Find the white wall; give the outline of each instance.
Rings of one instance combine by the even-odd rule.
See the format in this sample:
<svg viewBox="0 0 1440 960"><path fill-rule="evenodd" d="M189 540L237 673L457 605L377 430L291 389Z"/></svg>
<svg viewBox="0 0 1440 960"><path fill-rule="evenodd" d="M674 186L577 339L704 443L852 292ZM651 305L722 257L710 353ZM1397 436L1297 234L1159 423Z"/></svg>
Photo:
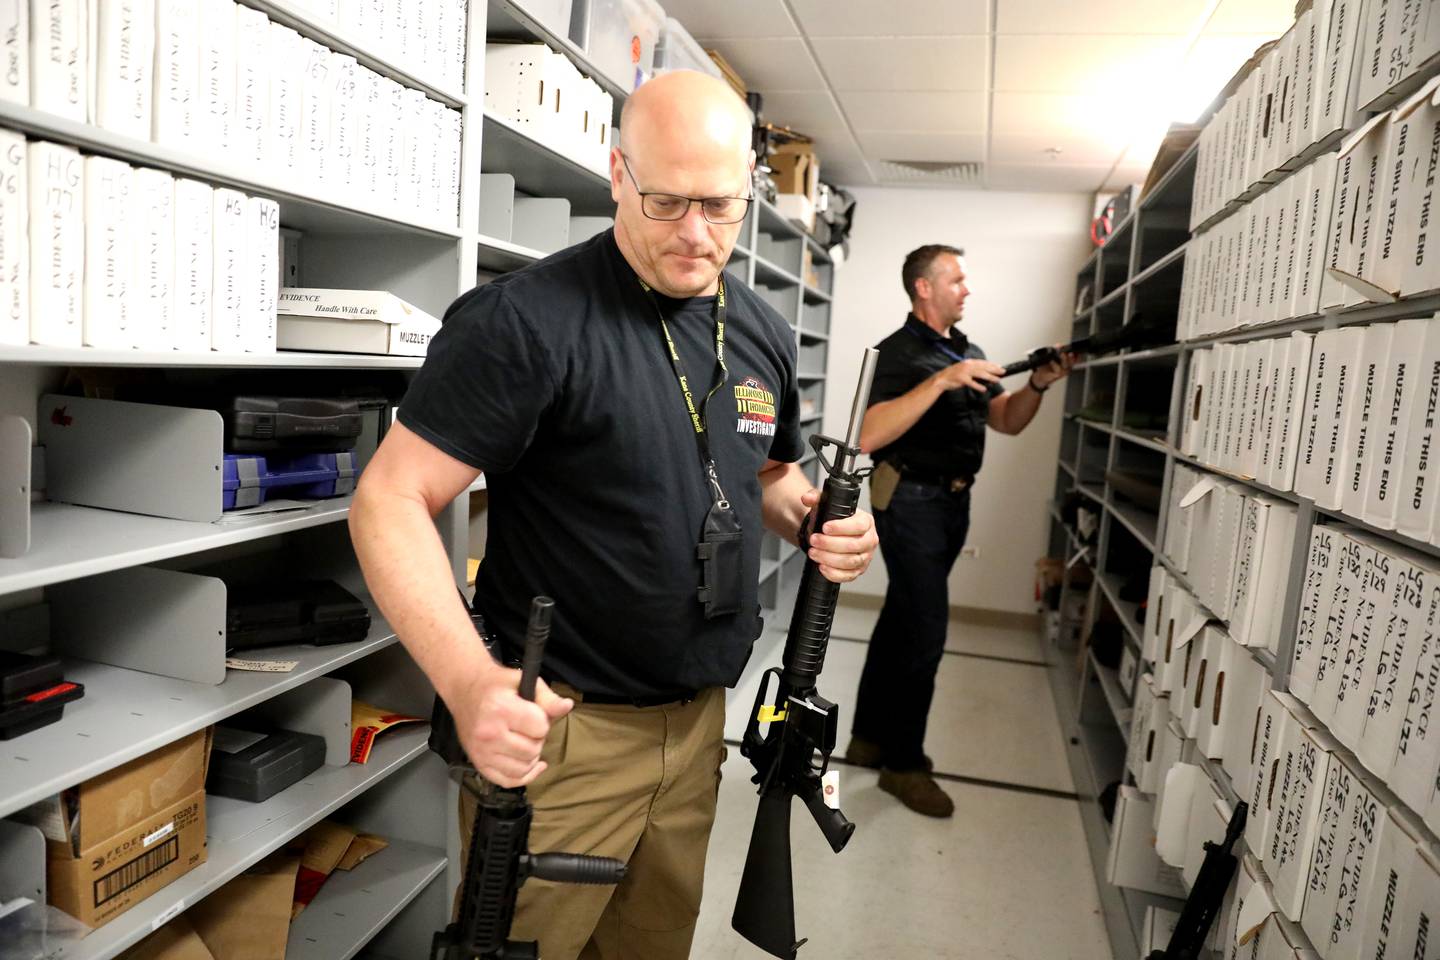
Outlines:
<svg viewBox="0 0 1440 960"><path fill-rule="evenodd" d="M1001 365L1022 357L1035 346L1069 339L1076 274L1091 249L1088 234L1091 200L1087 195L859 188L850 259L836 273L824 425L832 431L845 429L864 346L874 345L901 325L909 306L899 275L905 254L923 243L947 243L966 250L967 283L972 290L960 328ZM1033 563L1047 548L1046 502L1054 495L1063 389L1048 392L1037 417L1018 438L989 433L983 469L974 492L969 545L980 548L980 558L961 557L951 574L951 604L1025 613L1033 612ZM883 596L887 582L883 563L877 558L869 573L846 591ZM1018 376L1005 383L1012 390L1024 384Z"/></svg>

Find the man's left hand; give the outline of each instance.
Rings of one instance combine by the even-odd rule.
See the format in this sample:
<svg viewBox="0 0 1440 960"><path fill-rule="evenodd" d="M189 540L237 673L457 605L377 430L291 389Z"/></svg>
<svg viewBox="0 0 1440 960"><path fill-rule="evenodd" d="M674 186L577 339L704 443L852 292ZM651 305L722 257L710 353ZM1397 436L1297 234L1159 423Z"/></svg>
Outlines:
<svg viewBox="0 0 1440 960"><path fill-rule="evenodd" d="M867 570L878 542L872 515L862 510L858 510L852 517L829 521L822 531L812 532L807 556L818 564L822 576L835 583L846 583L854 580ZM820 498L820 490L812 489L801 496L802 504L809 510L813 511Z"/></svg>
<svg viewBox="0 0 1440 960"><path fill-rule="evenodd" d="M1043 389L1066 376L1078 360L1077 354L1061 352L1059 360L1035 369L1032 374L1032 379L1037 386ZM1061 345L1056 345L1058 351Z"/></svg>

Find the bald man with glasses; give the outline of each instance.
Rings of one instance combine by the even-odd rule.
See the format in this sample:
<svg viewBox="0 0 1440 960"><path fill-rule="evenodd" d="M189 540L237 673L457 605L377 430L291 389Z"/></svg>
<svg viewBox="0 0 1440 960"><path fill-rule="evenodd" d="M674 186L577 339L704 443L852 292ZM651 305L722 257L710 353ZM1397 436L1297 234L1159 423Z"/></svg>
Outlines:
<svg viewBox="0 0 1440 960"><path fill-rule="evenodd" d="M463 745L481 777L500 786L528 785L535 810L531 849L583 852L626 860L628 873L619 887L557 886L532 879L521 889L513 937L538 940L544 960L680 960L690 953L723 757L724 688L737 682L761 628L757 581L763 528L794 542L818 495L801 472L795 337L785 321L752 291L723 272L751 203L751 118L732 90L714 78L682 70L649 82L627 100L610 167L615 229L469 292L454 303L386 438L362 477L349 521L369 587L385 616L453 713ZM484 471L490 496L487 554L478 573L474 605L508 664L517 660L531 597L543 593L557 602L535 704L517 697L518 671L497 665L482 647L459 598L432 519ZM807 549L831 581L847 582L865 571L877 542L870 515L862 513L811 535ZM462 793L461 835L467 842L475 807Z"/></svg>

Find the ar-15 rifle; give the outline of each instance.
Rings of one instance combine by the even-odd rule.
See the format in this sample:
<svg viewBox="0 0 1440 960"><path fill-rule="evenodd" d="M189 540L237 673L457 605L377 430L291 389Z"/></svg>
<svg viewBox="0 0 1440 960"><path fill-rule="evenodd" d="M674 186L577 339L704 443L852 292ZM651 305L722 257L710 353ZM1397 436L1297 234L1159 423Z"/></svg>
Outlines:
<svg viewBox="0 0 1440 960"><path fill-rule="evenodd" d="M1155 345L1173 338L1168 331L1158 325L1141 323L1137 315L1129 323L1117 330L1103 332L1077 339L1061 347L1041 347L1031 351L1025 359L1006 365L1001 376L1005 377L1032 370L1060 360L1062 354L1089 355L1101 355L1111 353L1121 349Z"/></svg>
<svg viewBox="0 0 1440 960"><path fill-rule="evenodd" d="M449 766L452 778L477 798L478 806L470 841L458 919L433 936L431 960L538 960L538 944L508 939L519 887L529 877L565 883L616 884L625 876L625 864L610 858L557 853L533 854L527 849L532 810L524 788L504 788L486 783L475 786L474 770L465 755L450 712L438 695L435 701L429 745ZM523 654L519 695L534 702L536 682L550 628L554 601L543 596L533 599Z"/></svg>
<svg viewBox="0 0 1440 960"><path fill-rule="evenodd" d="M1236 871L1238 861L1231 850L1245 829L1249 806L1243 801L1236 804L1223 841L1218 844L1208 840L1204 845L1205 859L1168 944L1164 950L1152 952L1146 960L1195 960L1205 952L1208 934Z"/></svg>
<svg viewBox="0 0 1440 960"><path fill-rule="evenodd" d="M823 666L840 586L823 577L817 564L807 557L780 667L765 672L740 749L755 767L760 799L731 926L749 941L774 956L791 960L805 940L796 941L790 837L792 797L802 799L835 852L843 850L855 827L841 812L822 784L838 734L838 706L819 696L815 684ZM813 515L812 532L820 532L829 521L851 517L855 513L865 472L855 468L860 433L878 353L870 348L865 355L845 442L816 435L809 439L828 475ZM836 447L835 462L826 459L825 446ZM766 697L773 676L776 688L774 698Z"/></svg>

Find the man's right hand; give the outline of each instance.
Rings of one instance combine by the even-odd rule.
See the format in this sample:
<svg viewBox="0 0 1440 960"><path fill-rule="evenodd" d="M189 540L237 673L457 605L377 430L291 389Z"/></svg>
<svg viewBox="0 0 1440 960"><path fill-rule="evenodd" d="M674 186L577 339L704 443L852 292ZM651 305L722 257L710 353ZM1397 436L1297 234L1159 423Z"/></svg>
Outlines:
<svg viewBox="0 0 1440 960"><path fill-rule="evenodd" d="M462 746L478 774L487 781L502 787L524 787L543 773L547 765L539 759L551 722L569 713L575 703L553 692L543 680L537 680L534 703L520 697L518 690L521 671L489 663L467 682L456 685L447 700Z"/></svg>
<svg viewBox="0 0 1440 960"><path fill-rule="evenodd" d="M934 381L942 390L951 391L963 387L967 387L978 392L986 392L990 383L998 383L1004 372L1004 368L987 360L970 359L950 365L932 376Z"/></svg>

